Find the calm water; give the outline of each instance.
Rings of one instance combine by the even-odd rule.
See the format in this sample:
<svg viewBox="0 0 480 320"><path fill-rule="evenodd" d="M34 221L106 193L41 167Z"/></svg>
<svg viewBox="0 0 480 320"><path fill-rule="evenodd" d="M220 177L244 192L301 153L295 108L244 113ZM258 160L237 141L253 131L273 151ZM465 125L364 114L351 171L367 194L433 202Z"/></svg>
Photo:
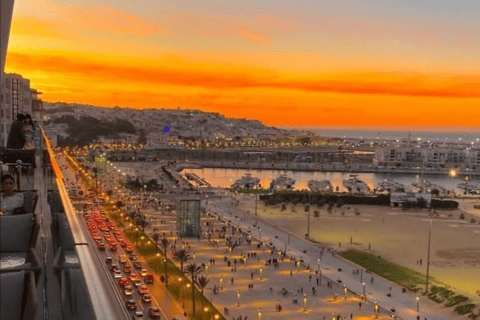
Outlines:
<svg viewBox="0 0 480 320"><path fill-rule="evenodd" d="M307 182L312 179L319 180L329 179L334 189L338 186L341 190L346 191L341 180L349 178L349 173L331 172L309 172L291 171L269 170L224 169L206 168L202 169L187 169L182 172L192 172L208 181L214 187L228 188L238 179L248 173L255 177L259 178L263 188L268 188L272 179L276 178L283 174L296 180L294 187L297 190L308 189ZM376 173L361 173L357 176L366 183L370 189L377 188L379 183L388 179L404 184L408 190L412 183L416 181L416 175L374 174ZM458 178L451 178L447 176L438 176L428 175L423 178L432 183L443 187L449 190L453 189L458 193L461 191L456 187L462 180Z"/></svg>
<svg viewBox="0 0 480 320"><path fill-rule="evenodd" d="M407 139L410 133L411 140L416 140L419 138L423 141L453 142L480 143L480 133L478 129L469 131L418 131L372 130L337 129L319 128L310 128L284 127L288 129L303 129L311 131L321 136L341 138L358 138L371 140L372 139L386 140Z"/></svg>

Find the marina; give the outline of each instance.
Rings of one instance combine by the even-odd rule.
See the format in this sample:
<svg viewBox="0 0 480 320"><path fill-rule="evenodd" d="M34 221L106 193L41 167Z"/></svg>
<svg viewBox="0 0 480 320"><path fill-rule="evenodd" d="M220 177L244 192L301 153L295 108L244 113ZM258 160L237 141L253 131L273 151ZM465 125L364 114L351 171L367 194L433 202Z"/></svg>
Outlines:
<svg viewBox="0 0 480 320"><path fill-rule="evenodd" d="M341 172L311 172L301 171L265 170L231 169L221 168L203 168L201 169L184 169L183 173L191 172L202 178L209 183L215 188L229 188L237 180L248 174L258 177L260 187L267 190L270 186L271 181L282 176L294 179L295 183L292 187L293 190L309 190L309 181L315 180L320 181L325 180L329 180L334 191L341 192L349 192L343 182L349 179L350 174ZM459 195L466 195L466 191L464 186L465 180L458 177L453 178L447 175L429 176L423 186L420 182L421 178L419 174L398 174L376 173L357 173L357 178L365 183L365 184L372 193L375 190L380 192L386 188L399 188L403 185L406 191L418 192L422 188L437 188L440 192L452 191ZM468 182L468 187L479 184L473 180ZM413 186L414 182L417 186Z"/></svg>

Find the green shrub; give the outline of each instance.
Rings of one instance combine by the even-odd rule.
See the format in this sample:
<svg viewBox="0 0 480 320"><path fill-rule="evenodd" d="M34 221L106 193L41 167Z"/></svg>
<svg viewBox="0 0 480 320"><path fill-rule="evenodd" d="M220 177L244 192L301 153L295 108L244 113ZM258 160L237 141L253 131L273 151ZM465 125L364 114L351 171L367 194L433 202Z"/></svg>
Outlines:
<svg viewBox="0 0 480 320"><path fill-rule="evenodd" d="M448 300L450 301L445 305L448 307L450 307L469 300L466 296L460 295L456 295L452 297L451 296Z"/></svg>
<svg viewBox="0 0 480 320"><path fill-rule="evenodd" d="M463 315L472 312L475 307L475 304L465 304L467 305L458 306L455 308L455 312L458 314Z"/></svg>

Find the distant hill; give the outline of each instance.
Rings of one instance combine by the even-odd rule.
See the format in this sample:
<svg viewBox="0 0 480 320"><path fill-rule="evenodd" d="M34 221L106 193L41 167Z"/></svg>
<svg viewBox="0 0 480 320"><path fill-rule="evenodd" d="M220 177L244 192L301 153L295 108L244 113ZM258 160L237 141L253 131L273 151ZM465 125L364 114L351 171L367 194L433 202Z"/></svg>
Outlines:
<svg viewBox="0 0 480 320"><path fill-rule="evenodd" d="M50 119L52 124L67 123L69 128L64 132L63 136L73 138L72 134L87 136L89 140L94 139L98 135L106 137L116 137L120 134L146 134L148 141L155 141L162 140L167 133L170 137L189 139L201 139L213 141L217 138L230 138L234 139L249 138L275 138L301 135L314 136L312 132L282 129L267 126L257 120L228 118L218 113L211 113L198 110L178 109L145 109L141 110L129 108L122 108L118 107L110 108L59 102L53 103L45 102L44 107L47 115ZM84 128L80 125L82 121L91 123ZM169 129L168 133L162 132L166 125ZM121 126L113 125L117 122L122 124ZM92 126L98 128L92 132ZM90 121L91 117L98 121Z"/></svg>

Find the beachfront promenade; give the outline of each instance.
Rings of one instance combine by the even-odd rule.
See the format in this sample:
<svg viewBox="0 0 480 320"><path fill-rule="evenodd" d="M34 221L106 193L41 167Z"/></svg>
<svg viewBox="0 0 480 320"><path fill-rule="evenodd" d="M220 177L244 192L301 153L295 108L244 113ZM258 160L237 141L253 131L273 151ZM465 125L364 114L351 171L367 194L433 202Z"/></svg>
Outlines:
<svg viewBox="0 0 480 320"><path fill-rule="evenodd" d="M416 313L417 307L416 295L409 293L402 293L402 287L377 276L363 272L363 279L361 279L362 273L353 275L352 270L361 268L346 260L333 255L324 250L322 255L322 250L316 245L304 239L300 239L279 228L234 208L227 209L231 202L229 198L216 201L209 200L209 208L211 212L217 212L223 219L231 220L234 225L238 225L245 230L251 230L253 235L268 243L272 243L279 251L284 249L287 242L287 255L294 256L299 259L303 259L306 265L310 265L310 269L316 269L321 256L320 266L322 274L334 281L339 279L348 286L349 290L361 295L363 291L363 283L365 283L366 296L369 301L378 301L381 307L389 310L394 307L398 316L404 319L415 319L418 313L422 318L443 320L452 319L447 310L440 313L425 305L430 303L427 298L420 295L420 312ZM387 297L387 293L391 293L392 297ZM370 283L373 276L374 282ZM237 219L233 216L240 217Z"/></svg>

